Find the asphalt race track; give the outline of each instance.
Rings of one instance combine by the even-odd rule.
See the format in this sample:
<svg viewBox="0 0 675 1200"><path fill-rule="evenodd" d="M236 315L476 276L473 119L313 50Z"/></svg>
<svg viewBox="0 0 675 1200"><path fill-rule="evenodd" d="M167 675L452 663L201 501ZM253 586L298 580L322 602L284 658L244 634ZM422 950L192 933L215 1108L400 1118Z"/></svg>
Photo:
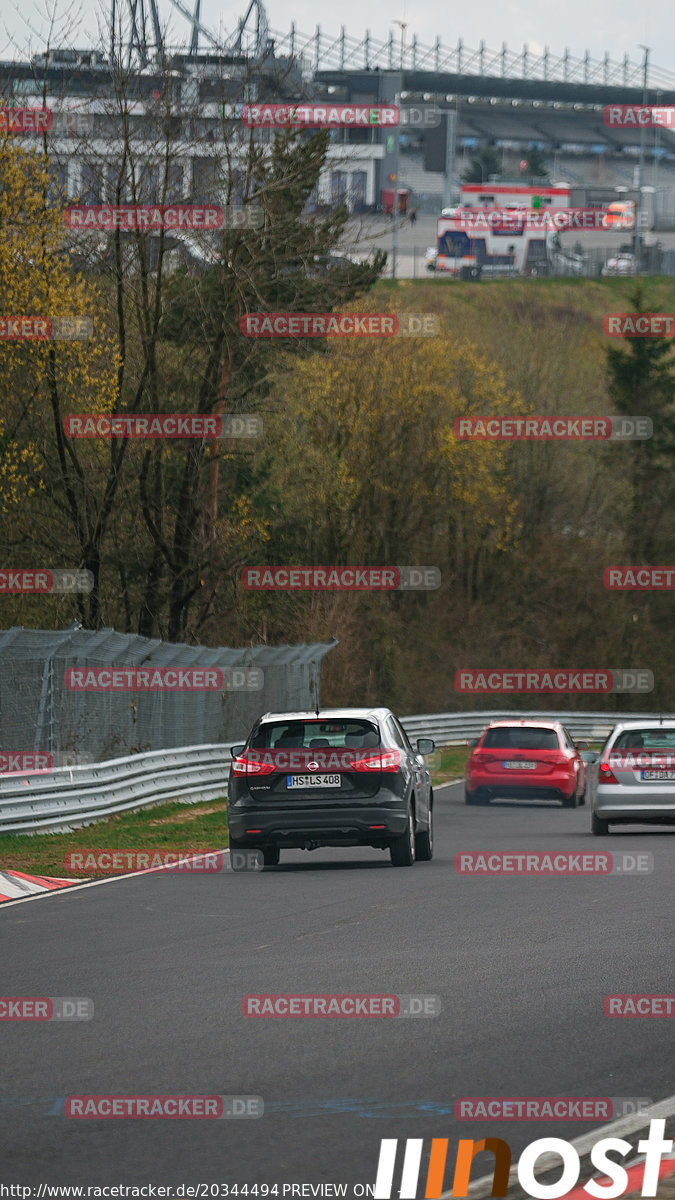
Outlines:
<svg viewBox="0 0 675 1200"><path fill-rule="evenodd" d="M0 912L0 992L6 996L74 996L94 999L94 1020L70 1023L4 1021L0 1025L0 1156L5 1180L37 1185L339 1183L373 1185L381 1138L505 1137L515 1155L537 1137L575 1138L598 1127L586 1122L462 1121L454 1118L454 1101L463 1096L559 1096L664 1098L672 1095L672 1028L667 1019L610 1019L602 1014L605 994L672 992L673 830L631 829L592 839L588 806L568 811L554 804L504 802L468 809L460 783L436 791L436 844L433 862L395 870L382 851L362 850L283 851L280 867L257 874L153 874L123 879L3 906ZM264 1117L244 1120L76 1120L65 1117L59 1098L72 1094L259 1094L265 1103ZM429 993L441 996L441 1015L416 1019L248 1019L240 1011L246 993ZM606 877L473 877L456 874L453 855L460 850L652 852L653 873Z"/></svg>

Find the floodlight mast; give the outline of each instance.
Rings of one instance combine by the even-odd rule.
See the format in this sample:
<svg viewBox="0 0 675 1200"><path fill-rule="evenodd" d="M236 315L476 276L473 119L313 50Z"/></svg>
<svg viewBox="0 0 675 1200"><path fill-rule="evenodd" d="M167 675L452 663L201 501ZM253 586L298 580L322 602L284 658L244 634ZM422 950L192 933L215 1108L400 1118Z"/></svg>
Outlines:
<svg viewBox="0 0 675 1200"><path fill-rule="evenodd" d="M255 61L262 60L268 53L270 44L268 19L262 0L251 0L245 16L238 21L237 33L224 42L201 22L201 0L195 0L194 11L190 11L181 0L170 0L173 5L189 23L191 27L188 59L194 59L198 56L200 36L220 54L225 56L241 54L243 36L254 8L256 13L255 34L255 47L251 58ZM152 57L162 65L165 60L165 48L156 0L148 0L149 14L146 10L146 0L126 0L126 9L131 31L125 48L120 45L120 58L126 49L127 65L130 69L132 57L136 54L141 69L149 67ZM118 8L125 0L111 0L111 62L115 56L116 22L118 18ZM148 24L153 32L148 36Z"/></svg>
<svg viewBox="0 0 675 1200"><path fill-rule="evenodd" d="M127 70L131 65L131 60L135 50L142 70L150 64L150 53L153 49L160 62L164 62L164 47L156 0L149 0L150 14L154 41L149 41L147 35L148 18L145 7L145 0L127 0L127 9L131 27L128 42L126 46ZM111 63L115 58L115 46L117 11L117 0L111 0ZM124 51L120 30L120 59Z"/></svg>
<svg viewBox="0 0 675 1200"><path fill-rule="evenodd" d="M224 52L224 48L222 44L214 34L200 22L200 0L195 0L195 9L193 14L182 4L181 0L171 0L171 2L192 25L192 34L190 46L190 56L198 53L198 41L200 33L215 49L222 53Z"/></svg>
<svg viewBox="0 0 675 1200"><path fill-rule="evenodd" d="M252 12L256 11L256 30L254 60L262 59L268 51L269 29L266 11L261 0L251 0L245 16L238 21L238 33L234 38L224 44L207 28L200 21L200 8L201 0L195 0L194 13L190 13L180 0L171 0L172 3L192 25L192 34L190 46L190 58L198 54L198 38L200 33L220 54L232 55L241 54L242 38ZM150 0L153 5L156 0Z"/></svg>
<svg viewBox="0 0 675 1200"><path fill-rule="evenodd" d="M255 57L259 59L264 57L267 52L269 40L269 29L266 11L261 0L251 0L245 16L239 22L239 33L232 46L234 53L240 53L242 36L254 7L256 11L256 44Z"/></svg>
<svg viewBox="0 0 675 1200"><path fill-rule="evenodd" d="M201 0L195 0L194 20L189 53L191 57L195 57L198 52L199 31L198 26L200 11Z"/></svg>

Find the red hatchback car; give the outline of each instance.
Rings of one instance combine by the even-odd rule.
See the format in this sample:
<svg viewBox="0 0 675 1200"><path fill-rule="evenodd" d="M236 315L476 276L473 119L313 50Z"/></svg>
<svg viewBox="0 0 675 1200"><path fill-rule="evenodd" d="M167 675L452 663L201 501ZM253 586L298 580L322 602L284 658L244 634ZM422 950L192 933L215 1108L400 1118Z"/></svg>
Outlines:
<svg viewBox="0 0 675 1200"><path fill-rule="evenodd" d="M465 800L466 804L487 804L493 797L559 799L566 808L584 804L586 765L579 752L588 748L586 741L575 744L569 732L559 721L515 720L496 720L487 726L480 738L476 741L466 767Z"/></svg>

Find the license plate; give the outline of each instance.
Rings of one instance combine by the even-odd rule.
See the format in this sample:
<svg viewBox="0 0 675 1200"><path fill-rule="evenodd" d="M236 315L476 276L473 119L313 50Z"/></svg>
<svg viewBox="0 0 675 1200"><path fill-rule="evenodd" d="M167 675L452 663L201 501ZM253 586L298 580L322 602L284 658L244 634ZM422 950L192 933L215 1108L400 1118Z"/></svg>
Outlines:
<svg viewBox="0 0 675 1200"><path fill-rule="evenodd" d="M319 774L317 775L287 775L287 788L292 789L303 789L325 787L341 787L341 776L338 774Z"/></svg>
<svg viewBox="0 0 675 1200"><path fill-rule="evenodd" d="M657 780L670 781L675 780L675 771L669 770L658 771L656 770L643 770L640 777L644 780Z"/></svg>
<svg viewBox="0 0 675 1200"><path fill-rule="evenodd" d="M537 763L530 761L503 761L502 766L507 769L536 769Z"/></svg>

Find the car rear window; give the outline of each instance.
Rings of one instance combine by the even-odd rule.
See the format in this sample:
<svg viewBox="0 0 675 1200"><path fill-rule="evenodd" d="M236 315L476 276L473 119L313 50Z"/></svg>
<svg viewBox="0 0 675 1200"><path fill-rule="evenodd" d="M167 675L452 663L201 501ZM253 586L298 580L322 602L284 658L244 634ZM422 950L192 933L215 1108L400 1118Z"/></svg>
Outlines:
<svg viewBox="0 0 675 1200"><path fill-rule="evenodd" d="M653 727L640 730L627 730L620 734L611 747L612 751L632 749L675 749L675 727Z"/></svg>
<svg viewBox="0 0 675 1200"><path fill-rule="evenodd" d="M381 744L377 726L366 720L354 718L285 720L266 723L260 726L254 734L250 744L252 749L273 748L285 749L292 748L303 748L312 749L338 747L353 749L373 748Z"/></svg>
<svg viewBox="0 0 675 1200"><path fill-rule="evenodd" d="M518 726L512 727L501 727L486 731L482 744L483 748L525 749L538 750L550 749L554 750L559 748L558 736L555 730L543 728L530 728Z"/></svg>

